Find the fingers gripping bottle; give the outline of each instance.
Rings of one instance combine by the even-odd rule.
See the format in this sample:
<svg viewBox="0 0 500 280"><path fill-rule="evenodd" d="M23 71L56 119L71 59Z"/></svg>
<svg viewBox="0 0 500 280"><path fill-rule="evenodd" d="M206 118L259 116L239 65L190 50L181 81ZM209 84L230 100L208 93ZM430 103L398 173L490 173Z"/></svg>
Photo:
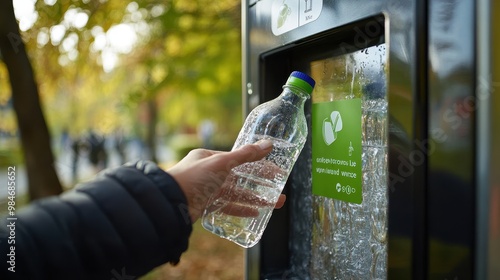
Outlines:
<svg viewBox="0 0 500 280"><path fill-rule="evenodd" d="M243 247L248 248L258 243L268 222L289 175L306 141L308 130L304 110L305 101L309 98L315 84L314 80L302 72L292 72L283 88L282 93L276 98L260 105L249 113L232 149L234 150L244 145L253 143L265 139L270 139L273 143L273 149L271 153L260 161L243 164L233 168L219 191L210 198L204 211L202 219L202 224L204 228Z"/></svg>

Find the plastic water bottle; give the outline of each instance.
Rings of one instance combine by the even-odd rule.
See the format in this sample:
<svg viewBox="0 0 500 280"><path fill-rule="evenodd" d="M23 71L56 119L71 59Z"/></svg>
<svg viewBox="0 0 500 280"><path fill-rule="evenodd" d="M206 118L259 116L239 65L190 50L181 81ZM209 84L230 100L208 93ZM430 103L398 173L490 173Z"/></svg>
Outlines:
<svg viewBox="0 0 500 280"><path fill-rule="evenodd" d="M234 150L244 145L254 143L263 139L270 139L273 143L273 151L261 161L242 164L232 169L220 191L212 196L208 202L202 218L202 224L204 228L243 247L248 248L254 246L260 240L290 173L306 141L308 130L304 110L305 101L309 98L315 84L314 80L303 72L293 71L283 87L282 93L276 98L260 105L250 112L242 128L232 149Z"/></svg>

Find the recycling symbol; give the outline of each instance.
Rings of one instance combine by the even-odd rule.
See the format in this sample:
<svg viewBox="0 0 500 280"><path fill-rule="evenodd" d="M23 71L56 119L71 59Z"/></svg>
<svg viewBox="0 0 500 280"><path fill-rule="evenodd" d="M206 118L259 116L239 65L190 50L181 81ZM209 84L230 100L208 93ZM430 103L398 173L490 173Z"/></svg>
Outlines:
<svg viewBox="0 0 500 280"><path fill-rule="evenodd" d="M342 120L340 112L336 111L331 112L331 113L329 118L325 118L323 121L323 128L322 132L324 141L327 146L331 145L338 137L338 132L342 131L343 125Z"/></svg>

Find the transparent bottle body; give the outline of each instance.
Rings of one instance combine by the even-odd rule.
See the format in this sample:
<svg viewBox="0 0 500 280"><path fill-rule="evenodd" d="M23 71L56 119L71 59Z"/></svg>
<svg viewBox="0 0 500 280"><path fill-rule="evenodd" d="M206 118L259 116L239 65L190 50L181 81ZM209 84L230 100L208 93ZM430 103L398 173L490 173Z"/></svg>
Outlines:
<svg viewBox="0 0 500 280"><path fill-rule="evenodd" d="M285 185L289 175L305 143L307 136L307 126L304 114L304 103L307 98L306 94L296 89L284 87L284 91L278 98L262 104L255 108L247 117L234 145L233 150L247 144L254 143L264 139L269 139L273 141L273 151L263 159L256 162L246 163L233 168L218 192L211 197L203 214L202 223L204 228L245 248L252 247L260 240L270 218L277 200Z"/></svg>

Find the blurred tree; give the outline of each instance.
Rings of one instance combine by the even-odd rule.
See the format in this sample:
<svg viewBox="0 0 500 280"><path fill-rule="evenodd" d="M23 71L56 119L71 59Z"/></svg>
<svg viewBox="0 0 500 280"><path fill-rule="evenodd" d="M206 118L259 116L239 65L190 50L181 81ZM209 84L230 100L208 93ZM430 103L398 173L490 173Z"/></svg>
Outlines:
<svg viewBox="0 0 500 280"><path fill-rule="evenodd" d="M28 175L30 199L36 199L46 196L58 194L62 192L62 188L54 168L54 158L51 150L49 133L40 104L37 86L35 82L32 67L25 50L24 44L21 38L18 25L15 18L12 1L0 1L0 50L2 59L7 66L12 92L12 97L13 105L17 118L18 127L20 132L22 146Z"/></svg>
<svg viewBox="0 0 500 280"><path fill-rule="evenodd" d="M36 1L37 22L25 33L29 50L34 59L35 68L43 69L41 88L43 96L47 101L49 123L59 130L63 127L70 127L72 134L82 133L90 126L104 133L109 133L119 127L139 127L141 137L149 146L153 159L158 126L168 127L168 131L172 132L186 127L195 127L202 119L209 118L220 124L219 134L234 138L241 124L241 95L240 2L235 0L210 1L204 0L183 1L179 0L162 1L154 0L120 1L116 0L98 1Z"/></svg>
<svg viewBox="0 0 500 280"><path fill-rule="evenodd" d="M228 135L231 143L240 126L241 99L240 95L241 75L240 16L239 1L216 1L198 0L189 2L183 1L157 2L148 1L132 2L128 7L132 6L131 10L139 11L149 15L148 20L150 28L146 45L135 52L132 59L125 62L129 69L129 63L144 69L147 74L147 88L142 83L131 96L143 100L152 100L156 106L150 106L149 123L148 128L154 130L157 126L155 116L159 117L166 126L175 129L186 127L196 128L198 123L204 119L211 119L219 123L219 134ZM155 131L148 131L147 135L151 136L156 135ZM154 112L158 108L162 108L159 113Z"/></svg>
<svg viewBox="0 0 500 280"><path fill-rule="evenodd" d="M159 135L171 134L189 127L195 129L202 119L212 119L218 126L218 135L224 135L227 143L234 141L241 124L241 89L240 0L222 0L218 1L198 0L187 1L181 0L138 0L134 1L104 0L94 1L50 0L13 3L22 6L35 5L30 20L18 19L23 41L33 66L45 115L53 136L57 136L66 128L72 137L82 136L89 128L106 135L118 130L140 137L149 147L151 158L155 158L155 149ZM0 101L10 97L0 96Z"/></svg>

